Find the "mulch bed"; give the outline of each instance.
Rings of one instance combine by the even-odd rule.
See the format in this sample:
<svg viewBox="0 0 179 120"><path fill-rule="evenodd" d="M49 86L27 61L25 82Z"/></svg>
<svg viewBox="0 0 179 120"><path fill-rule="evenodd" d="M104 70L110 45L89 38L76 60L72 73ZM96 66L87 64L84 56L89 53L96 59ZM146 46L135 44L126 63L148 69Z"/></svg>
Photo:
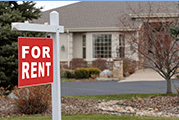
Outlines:
<svg viewBox="0 0 179 120"><path fill-rule="evenodd" d="M152 97L144 98L142 100L142 98L127 100L123 101L123 103L121 104L129 106L139 109L149 110L148 109L150 108L157 109L155 110L167 113L179 114L179 97L177 96L151 96Z"/></svg>
<svg viewBox="0 0 179 120"><path fill-rule="evenodd" d="M88 114L97 113L101 113L101 110L96 109L96 107L100 101L90 100L84 100L76 98L64 97L62 97L61 100L61 112L64 114ZM52 109L51 105L48 110L47 110L45 114L51 115Z"/></svg>
<svg viewBox="0 0 179 120"><path fill-rule="evenodd" d="M176 114L179 114L179 98L176 96L158 96L156 97L152 96L148 98L140 98L128 100L122 100L122 103L117 103L124 106L130 106L139 109L147 109L151 108L156 109L159 111ZM84 100L76 98L64 97L62 97L62 105L61 103L62 113L65 114L80 114L103 113L103 110L97 108L98 104L102 101L88 100ZM0 100L0 118L12 116L23 116L23 114L18 113L18 110L14 101L13 100L6 97L2 97L1 95ZM51 115L52 111L52 107L51 106L46 110L47 111L41 114L42 115Z"/></svg>
<svg viewBox="0 0 179 120"><path fill-rule="evenodd" d="M61 102L62 102L61 106L63 115L64 114L84 114L97 113L101 113L101 110L97 110L95 106L97 106L97 105L100 101L89 100L85 100L74 98L66 97L62 97ZM21 116L25 115L23 114L18 113L18 110L14 101L13 100L6 97L0 97L0 118L8 117L13 116ZM51 115L52 113L52 106L48 106L50 107L43 113L40 115Z"/></svg>
<svg viewBox="0 0 179 120"><path fill-rule="evenodd" d="M0 118L6 117L9 116L17 115L17 113L18 115L17 110L15 106L15 102L11 99L7 98L4 96L0 96Z"/></svg>

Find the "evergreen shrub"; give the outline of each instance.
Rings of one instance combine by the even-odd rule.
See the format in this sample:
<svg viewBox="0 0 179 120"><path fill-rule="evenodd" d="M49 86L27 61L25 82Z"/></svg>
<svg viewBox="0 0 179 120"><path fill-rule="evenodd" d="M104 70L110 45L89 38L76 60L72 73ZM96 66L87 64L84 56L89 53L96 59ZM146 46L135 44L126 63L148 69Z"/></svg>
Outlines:
<svg viewBox="0 0 179 120"><path fill-rule="evenodd" d="M64 72L65 76L65 78L74 78L74 72L69 70L65 70L65 74Z"/></svg>
<svg viewBox="0 0 179 120"><path fill-rule="evenodd" d="M92 75L99 75L101 72L101 70L97 68L89 68L89 76L92 77Z"/></svg>
<svg viewBox="0 0 179 120"><path fill-rule="evenodd" d="M76 80L77 79L89 78L89 68L76 68L74 72Z"/></svg>

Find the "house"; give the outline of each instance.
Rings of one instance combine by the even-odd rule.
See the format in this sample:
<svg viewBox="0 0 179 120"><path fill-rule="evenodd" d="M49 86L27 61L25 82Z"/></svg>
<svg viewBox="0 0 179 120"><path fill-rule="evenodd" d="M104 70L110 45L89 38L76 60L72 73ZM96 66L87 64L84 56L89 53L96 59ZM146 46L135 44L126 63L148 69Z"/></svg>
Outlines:
<svg viewBox="0 0 179 120"><path fill-rule="evenodd" d="M162 16L168 13L172 13L171 17L176 16L178 3L175 1L127 1L129 2L123 1L84 1L73 4L42 12L42 15L40 19L33 21L35 23L42 23L49 22L49 13L53 11L58 11L60 18L60 25L64 26L66 32L60 35L60 52L61 62L67 62L68 66L72 58L83 58L90 63L92 61L99 57L101 58L105 58L109 61L117 57L127 57L137 61L139 61L139 56L138 52L134 53L130 50L130 45L124 43L126 43L128 36L120 23L120 18L124 17L124 13L125 14L131 15L131 19L136 19L140 16L136 16L131 10L131 8L137 11L143 10L140 17L145 18L145 14L149 14L149 9L153 14L154 12L153 19L157 10L157 14ZM137 29L130 29L137 38L139 37ZM140 21L135 23L136 28L140 29L142 25ZM116 50L119 49L119 56ZM162 11L167 11L164 13L160 11Z"/></svg>

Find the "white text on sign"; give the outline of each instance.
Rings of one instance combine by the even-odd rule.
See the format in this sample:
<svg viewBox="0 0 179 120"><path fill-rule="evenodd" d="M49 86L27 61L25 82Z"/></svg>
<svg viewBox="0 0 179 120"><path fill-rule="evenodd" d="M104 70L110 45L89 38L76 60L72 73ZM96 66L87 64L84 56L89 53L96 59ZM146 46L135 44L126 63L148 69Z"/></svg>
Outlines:
<svg viewBox="0 0 179 120"><path fill-rule="evenodd" d="M49 76L50 74L49 69L50 71L51 64L52 66L51 62L22 62L22 79L36 78L41 77ZM51 57L49 53L50 52L50 48L47 46L43 46L41 50L41 48L37 46L33 46L32 48L29 46L22 46L22 59L23 59L27 58L25 57L29 55L34 59L38 59L39 57L44 58L49 58Z"/></svg>

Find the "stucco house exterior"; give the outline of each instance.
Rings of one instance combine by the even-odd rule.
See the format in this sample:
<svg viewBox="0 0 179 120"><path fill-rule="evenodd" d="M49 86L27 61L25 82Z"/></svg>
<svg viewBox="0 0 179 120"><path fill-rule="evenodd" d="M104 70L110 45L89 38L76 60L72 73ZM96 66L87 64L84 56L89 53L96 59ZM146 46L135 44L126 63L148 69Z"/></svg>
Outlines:
<svg viewBox="0 0 179 120"><path fill-rule="evenodd" d="M144 7L144 14L149 12L145 5L151 4L153 10L158 8L155 6L166 5L168 10L172 13L176 13L177 9L175 6L179 3L175 1L128 1L128 2L124 1L84 1L62 7L42 12L41 18L33 22L42 24L49 21L49 13L52 11L58 11L60 18L60 25L64 26L66 32L60 35L60 52L61 62L65 62L69 63L73 58L83 58L90 63L98 57L106 59L110 61L117 57L116 48L120 49L119 57L127 57L137 61L139 61L139 53L133 53L130 49L130 45L124 43L126 43L128 36L120 23L119 19L125 14L131 14L131 19L136 17L129 8L131 7L135 9L140 9L137 7L141 6ZM131 31L138 39L138 31L135 29L131 29ZM136 22L136 26L139 30L143 24L140 22Z"/></svg>

